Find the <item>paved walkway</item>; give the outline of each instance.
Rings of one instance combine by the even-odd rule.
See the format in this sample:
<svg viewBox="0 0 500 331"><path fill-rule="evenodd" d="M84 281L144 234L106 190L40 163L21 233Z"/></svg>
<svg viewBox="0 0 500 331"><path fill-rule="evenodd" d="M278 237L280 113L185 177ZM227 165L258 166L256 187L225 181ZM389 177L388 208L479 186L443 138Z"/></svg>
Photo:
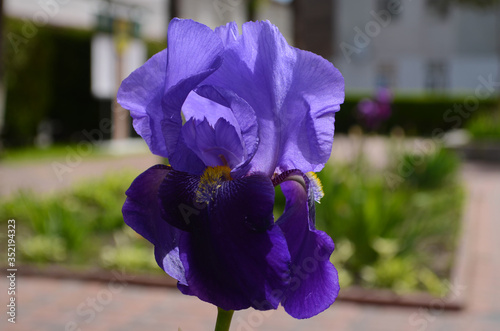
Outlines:
<svg viewBox="0 0 500 331"><path fill-rule="evenodd" d="M67 187L76 182L95 176L101 176L103 173L126 169L133 169L141 172L153 165L162 162L161 158L151 154L144 143L144 152L131 155L98 157L94 156L86 156L78 152L76 148L70 149L64 157L53 160L44 160L33 163L24 162L18 163L0 163L0 197L9 195L21 189L30 190L42 193L46 193ZM366 156L376 167L380 168L387 164L387 139L380 137L371 137L363 142L363 148ZM333 147L331 160L347 160L355 158L361 144L360 139L349 139L339 134L335 139L335 143ZM419 147L420 140L408 140L404 145L417 150L423 150ZM136 152L141 149L132 146Z"/></svg>
<svg viewBox="0 0 500 331"><path fill-rule="evenodd" d="M339 301L326 311L314 318L302 321L293 319L282 310L267 312L248 310L235 313L231 330L236 331L265 330L361 330L396 330L432 330L495 331L500 329L500 241L497 237L500 233L500 167L475 164L465 164L463 174L469 193L469 204L466 215L472 222L467 235L472 247L473 264L469 269L469 279L466 284L452 284L458 296L466 296L468 307L460 312L443 312L440 308L441 302L437 299L432 307L410 308L386 307L362 305ZM8 281L5 276L0 279L0 300L4 311L0 316L0 330L24 331L101 330L146 330L150 331L179 330L213 330L216 311L214 307L195 298L182 295L176 289L143 287L120 282L120 273L116 273L116 280L108 283L88 282L69 280L58 280L34 277L22 277L22 269L18 274L16 291L17 315L15 324L8 324L6 310ZM152 160L137 159L138 165L128 158L109 162L109 168L121 168L124 161L140 170L145 169ZM81 164L79 169L94 169L90 162Z"/></svg>
<svg viewBox="0 0 500 331"><path fill-rule="evenodd" d="M30 190L41 193L48 193L52 191L68 187L74 183L88 178L101 176L107 172L112 172L117 170L132 169L140 171L138 174L154 164L161 163L161 159L149 153L138 154L125 156L106 157L94 158L96 157L80 158L69 157L50 161L40 161L33 164L24 162L20 163L10 163L4 164L0 163L0 197L9 195L21 189Z"/></svg>

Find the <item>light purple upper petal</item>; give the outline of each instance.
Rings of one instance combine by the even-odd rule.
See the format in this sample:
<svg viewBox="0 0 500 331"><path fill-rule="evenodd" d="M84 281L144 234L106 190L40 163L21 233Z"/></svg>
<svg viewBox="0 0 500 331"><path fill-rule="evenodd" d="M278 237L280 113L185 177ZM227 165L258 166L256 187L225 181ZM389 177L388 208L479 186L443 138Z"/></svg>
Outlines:
<svg viewBox="0 0 500 331"><path fill-rule="evenodd" d="M222 66L203 83L223 87L234 92L247 101L255 111L259 126L260 145L251 163L253 171L262 171L270 176L278 166L282 170L297 168L305 172L320 170L329 157L333 140L334 113L339 109L344 97L344 87L343 78L340 73L331 63L317 55L291 47L287 43L276 27L267 22L248 22L243 25L243 34L233 41L234 25L222 26L217 32L225 42L226 49Z"/></svg>
<svg viewBox="0 0 500 331"><path fill-rule="evenodd" d="M168 156L165 144L161 141L164 139L158 136L161 131L159 124L151 121L151 114L161 113L161 104L164 92L165 81L167 62L167 49L157 53L142 66L137 69L123 81L118 91L117 98L118 103L124 108L129 110L133 120L133 126L136 131L146 142L153 153L164 157Z"/></svg>
<svg viewBox="0 0 500 331"><path fill-rule="evenodd" d="M154 153L167 157L174 168L192 173L201 174L206 164L188 147L181 132L182 122L181 109L192 117L200 118L201 113L213 125L218 117L223 117L235 127L237 134L243 138L247 154L246 161L234 172L241 176L245 172L262 172L270 176L278 169L282 171L297 168L304 172L320 170L329 157L333 140L334 116L344 98L344 85L342 76L331 63L317 55L290 47L276 27L268 22L249 22L243 25L243 35L238 35L236 24L230 23L213 31L201 24L188 20L173 19L169 28L169 49L159 54L125 80L119 95L119 101L131 111L137 131L143 136ZM141 82L146 78L156 77L150 87L142 87ZM217 108L232 108L233 114L219 115ZM205 98L223 106L209 106L209 101L197 98L203 94ZM199 110L195 110L200 102L208 105ZM242 111L235 113L234 104ZM217 100L226 99L226 106ZM258 126L258 137L254 136ZM166 68L164 74L160 67Z"/></svg>
<svg viewBox="0 0 500 331"><path fill-rule="evenodd" d="M182 127L182 132L184 140L189 148L202 160L205 165L213 167L226 165L225 162L232 168L244 161L244 148L235 128L227 121L223 118L220 118L213 127L209 123L206 118L202 121L191 119Z"/></svg>
<svg viewBox="0 0 500 331"><path fill-rule="evenodd" d="M186 98L192 90L221 65L222 61L223 46L221 40L211 29L204 25L190 20L173 19L170 23L168 31L168 48L154 57L124 80L118 94L118 101L124 108L129 109L134 120L134 127L145 140L153 153L169 158L170 162L176 169L197 172L203 171L203 165L193 152L186 147L181 135L182 118L181 113L181 108Z"/></svg>
<svg viewBox="0 0 500 331"><path fill-rule="evenodd" d="M186 78L198 75L204 72L216 69L220 66L222 59L221 54L223 50L223 46L219 37L208 27L200 23L190 20L186 20L175 18L170 22L168 29L168 52L167 71L165 88L165 92Z"/></svg>
<svg viewBox="0 0 500 331"><path fill-rule="evenodd" d="M236 124L231 123L239 132L243 143L245 160L232 169L232 174L233 178L240 177L248 173L250 163L256 152L260 141L258 123L255 112L251 106L243 99L230 90L208 85L204 85L197 89L198 93L206 98L231 109L233 115L235 119Z"/></svg>
<svg viewBox="0 0 500 331"><path fill-rule="evenodd" d="M234 22L230 22L225 25L220 26L215 29L215 33L220 37L225 47L237 40L239 36L238 25Z"/></svg>
<svg viewBox="0 0 500 331"><path fill-rule="evenodd" d="M231 109L227 105L219 103L199 94L200 88L198 87L189 94L182 107L182 112L186 120L192 119L196 119L200 121L206 119L211 126L215 126L215 124L220 118L224 118L227 121L240 132L239 125Z"/></svg>

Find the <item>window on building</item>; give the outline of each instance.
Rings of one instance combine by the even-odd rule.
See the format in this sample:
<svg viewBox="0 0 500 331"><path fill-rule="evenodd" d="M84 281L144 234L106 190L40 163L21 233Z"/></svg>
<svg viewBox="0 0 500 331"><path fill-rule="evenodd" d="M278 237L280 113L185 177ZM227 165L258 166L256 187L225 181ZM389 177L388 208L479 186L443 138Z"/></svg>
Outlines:
<svg viewBox="0 0 500 331"><path fill-rule="evenodd" d="M386 11L391 15L391 19L395 19L399 17L401 13L403 8L403 4L402 1L404 0L378 0L377 9L377 11Z"/></svg>
<svg viewBox="0 0 500 331"><path fill-rule="evenodd" d="M448 83L448 70L447 66L445 62L440 60L434 60L427 63L426 74L425 78L426 89L430 91L437 92L446 90Z"/></svg>

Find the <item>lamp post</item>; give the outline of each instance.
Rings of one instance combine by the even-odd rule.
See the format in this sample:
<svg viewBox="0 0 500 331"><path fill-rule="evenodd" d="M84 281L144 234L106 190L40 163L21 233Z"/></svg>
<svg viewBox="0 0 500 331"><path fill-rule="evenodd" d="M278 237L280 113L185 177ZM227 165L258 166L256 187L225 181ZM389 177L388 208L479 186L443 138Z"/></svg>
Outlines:
<svg viewBox="0 0 500 331"><path fill-rule="evenodd" d="M6 90L5 92L6 87L4 84L4 77L3 58L4 54L3 53L3 0L0 0L0 153L2 152L3 146L1 136L3 129L5 117L5 106Z"/></svg>
<svg viewBox="0 0 500 331"><path fill-rule="evenodd" d="M113 34L116 53L116 80L117 84L115 89L117 92L123 77L123 71L124 53L129 43L129 22L124 19L115 19L113 23ZM126 139L130 137L130 117L125 109L121 107L115 98L113 105L112 128L112 140L116 141Z"/></svg>
<svg viewBox="0 0 500 331"><path fill-rule="evenodd" d="M140 26L137 20L136 14L141 7L130 3L123 3L117 0L107 0L102 2L102 6L97 16L97 32L93 38L92 45L92 91L94 95L105 103L111 102L111 143L115 148L122 145L117 142L125 142L130 136L131 128L129 112L123 108L116 102L116 94L121 83L127 74L137 67L143 64L145 57L145 46L139 39Z"/></svg>

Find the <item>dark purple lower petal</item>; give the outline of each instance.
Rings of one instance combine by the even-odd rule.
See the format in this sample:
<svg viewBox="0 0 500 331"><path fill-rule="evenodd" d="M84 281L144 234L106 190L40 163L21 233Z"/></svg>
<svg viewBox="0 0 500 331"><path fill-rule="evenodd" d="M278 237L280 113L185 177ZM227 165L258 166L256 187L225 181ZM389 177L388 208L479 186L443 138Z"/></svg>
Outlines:
<svg viewBox="0 0 500 331"><path fill-rule="evenodd" d="M292 272L290 285L283 295L282 304L285 309L293 318L308 318L316 315L329 307L335 300L339 291L339 287L337 271L329 259L334 247L332 239L325 233L314 228L314 210L313 197L307 193L309 184L307 178L298 176L300 172L296 171L292 176L298 177L298 181L285 179L280 185L287 200L284 213L277 222L285 235L289 248L292 260L291 270Z"/></svg>
<svg viewBox="0 0 500 331"><path fill-rule="evenodd" d="M289 279L290 256L285 238L280 228L273 223L274 188L269 178L259 175L255 175L233 180L223 180L214 184L211 197L207 198L196 194L200 187L193 184L200 181L200 177L176 172L172 172L160 189L164 218L172 224L186 229L190 232L181 238L179 249L182 263L185 269L187 286L179 285L180 290L186 294L194 295L203 300L211 303L226 310L234 310L252 307L262 310L271 309L278 306ZM191 212L188 225L178 207L182 205ZM202 186L211 184L202 180Z"/></svg>
<svg viewBox="0 0 500 331"><path fill-rule="evenodd" d="M183 236L183 232L164 221L161 217L160 207L158 197L158 192L160 185L171 170L170 166L156 165L147 170L136 178L126 193L127 197L122 210L125 223L149 241L155 246L155 253L156 261L163 270L181 283L186 284L184 269L179 257L179 240Z"/></svg>

